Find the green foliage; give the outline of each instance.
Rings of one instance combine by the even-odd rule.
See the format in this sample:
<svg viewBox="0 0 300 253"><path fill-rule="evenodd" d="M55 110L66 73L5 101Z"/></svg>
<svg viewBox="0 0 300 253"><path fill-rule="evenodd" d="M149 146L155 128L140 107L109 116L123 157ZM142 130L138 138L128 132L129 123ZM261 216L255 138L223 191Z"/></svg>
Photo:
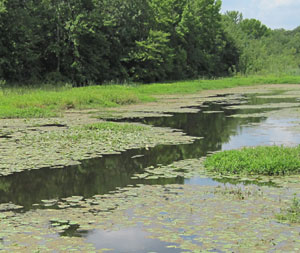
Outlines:
<svg viewBox="0 0 300 253"><path fill-rule="evenodd" d="M0 14L6 12L6 7L5 6L6 0L0 0Z"/></svg>
<svg viewBox="0 0 300 253"><path fill-rule="evenodd" d="M276 146L261 146L263 147L248 148L244 148L240 150L234 150L217 153L207 158L204 164L208 170L217 172L223 174L246 174L250 175L254 174L269 175L277 175L300 174L300 146L294 148L290 147Z"/></svg>
<svg viewBox="0 0 300 253"><path fill-rule="evenodd" d="M80 86L113 81L122 82L130 80L141 82L149 82L208 76L226 75L233 62L228 49L232 44L228 43L221 24L221 16L220 11L221 1L209 0L194 0L190 1L168 0L121 0L103 0L99 1L87 0L72 0L66 1L56 0L28 1L14 0L6 1L0 0L0 47L1 51L0 68L0 78L12 83L24 84L29 83L50 82L54 83L69 82L76 86Z"/></svg>
<svg viewBox="0 0 300 253"><path fill-rule="evenodd" d="M271 30L264 25L258 20L254 19L245 19L240 22L241 29L249 38L258 39L259 39L270 34Z"/></svg>
<svg viewBox="0 0 300 253"><path fill-rule="evenodd" d="M140 102L146 102L155 101L154 95L162 94L191 93L211 89L219 89L240 86L264 84L300 83L300 78L296 76L253 76L248 78L243 77L225 78L214 80L204 80L186 81L170 83L160 83L134 86L116 85L93 86L73 88L68 84L63 87L52 86L36 87L17 87L11 88L6 85L0 91L0 118L18 118L49 117L54 116L67 109L81 109L94 108L113 107L121 105L132 104Z"/></svg>
<svg viewBox="0 0 300 253"><path fill-rule="evenodd" d="M221 7L221 1L207 0L191 0L193 1L188 1L183 11L182 18L178 28L180 34L183 40L183 48L185 49L187 56L187 64L186 69L188 78L203 75L214 76L224 72L221 60L223 52L225 54L224 48L226 44L226 38L222 36L223 30L222 30L220 9Z"/></svg>
<svg viewBox="0 0 300 253"><path fill-rule="evenodd" d="M167 74L171 72L172 66L172 61L174 56L173 49L169 47L170 40L169 38L170 34L160 31L156 31L150 30L149 35L147 39L143 41L136 41L137 50L130 55L131 60L137 63L135 65L131 70L134 80L141 80L144 82L154 82L163 79L167 79Z"/></svg>
<svg viewBox="0 0 300 253"><path fill-rule="evenodd" d="M233 73L240 73L245 75L260 74L283 74L281 73L299 75L300 57L298 48L299 42L299 29L295 29L294 31L276 30L269 29L258 20L252 19L244 19L241 13L234 11L225 13L223 16L223 23L224 29L231 43L237 50L231 52L231 59L235 59L235 63L230 64L235 67Z"/></svg>
<svg viewBox="0 0 300 253"><path fill-rule="evenodd" d="M0 0L0 80L6 80L8 85L16 84L49 83L58 84L68 82L75 86L82 86L112 82L122 83L132 81L145 83L203 77L215 77L241 74L245 75L262 74L281 74L298 75L300 63L300 30L289 31L269 29L258 20L252 19L244 19L241 13L234 11L228 12L224 15L220 14L221 0L119 0L72 0L66 1L56 0L28 1L14 0Z"/></svg>
<svg viewBox="0 0 300 253"><path fill-rule="evenodd" d="M300 223L300 199L295 195L290 206L285 210L284 210L279 214L276 215L276 218L281 221L286 221L290 223Z"/></svg>

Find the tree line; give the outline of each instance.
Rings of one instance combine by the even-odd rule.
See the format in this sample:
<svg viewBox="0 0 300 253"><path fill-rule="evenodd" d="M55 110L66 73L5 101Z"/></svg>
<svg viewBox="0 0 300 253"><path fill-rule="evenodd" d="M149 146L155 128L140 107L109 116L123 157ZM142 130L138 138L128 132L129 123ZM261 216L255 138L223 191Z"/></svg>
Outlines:
<svg viewBox="0 0 300 253"><path fill-rule="evenodd" d="M300 29L292 31L277 30L273 31L254 19L245 19L237 12L220 13L221 0L0 0L0 79L10 83L47 82L70 82L77 85L86 85L92 83L122 82L126 81L151 82L232 75L236 73L248 74L266 71L277 71L276 61L285 67L285 71L299 68L299 47Z"/></svg>
<svg viewBox="0 0 300 253"><path fill-rule="evenodd" d="M235 66L235 71L242 74L287 74L291 75L300 74L300 26L293 30L289 31L282 29L278 29L272 30L264 25L259 20L253 19L244 19L242 14L236 11L231 11L224 14L223 17L223 22L226 32L234 42L238 52L238 59Z"/></svg>

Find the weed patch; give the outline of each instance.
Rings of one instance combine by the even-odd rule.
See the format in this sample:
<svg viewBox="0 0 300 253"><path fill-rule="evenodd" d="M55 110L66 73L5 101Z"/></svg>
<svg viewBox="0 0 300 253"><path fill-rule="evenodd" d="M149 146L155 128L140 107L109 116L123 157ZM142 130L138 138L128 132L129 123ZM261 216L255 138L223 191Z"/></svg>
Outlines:
<svg viewBox="0 0 300 253"><path fill-rule="evenodd" d="M281 175L285 175L300 174L300 146L296 147L270 146L260 146L262 147L248 148L244 148L240 150L233 150L220 152L212 155L205 160L204 165L207 170L216 172L222 174L240 174L255 175L255 174L272 176Z"/></svg>
<svg viewBox="0 0 300 253"><path fill-rule="evenodd" d="M281 213L276 215L276 218L281 221L286 221L290 223L300 223L300 199L298 199L295 195L294 197L291 204L287 209L282 211Z"/></svg>

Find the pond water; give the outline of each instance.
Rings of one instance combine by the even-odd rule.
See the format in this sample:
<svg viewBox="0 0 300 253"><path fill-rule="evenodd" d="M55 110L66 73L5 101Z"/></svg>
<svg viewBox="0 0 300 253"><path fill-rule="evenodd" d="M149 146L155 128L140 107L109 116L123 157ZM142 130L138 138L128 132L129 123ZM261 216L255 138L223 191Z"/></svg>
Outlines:
<svg viewBox="0 0 300 253"><path fill-rule="evenodd" d="M122 121L139 122L161 127L168 127L181 130L188 135L202 137L191 144L179 145L162 145L147 149L129 150L118 155L110 155L97 159L83 161L81 165L68 167L61 169L45 169L21 172L4 177L0 177L0 184L7 187L0 190L0 203L12 203L24 206L23 212L35 208L47 208L33 205L38 204L43 200L58 199L73 196L81 196L88 198L97 195L111 193L115 190L129 185L134 186L138 184L164 185L175 184L203 185L214 186L230 184L226 181L217 179L198 177L187 179L182 177L172 178L161 178L148 180L142 179L131 179L135 173L143 173L144 169L150 166L167 165L177 161L194 158L200 158L212 152L239 148L245 146L270 145L298 145L300 141L300 135L287 130L287 127L294 124L295 119L291 118L282 119L262 116L244 117L231 117L238 114L260 113L279 109L275 107L262 109L245 108L241 109L233 107L240 104L251 105L261 105L269 103L296 103L297 99L271 98L258 98L255 94L254 95L240 96L233 100L227 100L226 96L221 100L205 103L204 106L194 107L201 110L197 113L174 113L172 117L152 117L140 119L122 119ZM137 227L116 231L93 230L82 234L76 234L76 229L64 235L86 237L88 242L92 242L97 249L114 247L115 252L177 252L175 248L158 240L147 238L147 233L143 231L142 227Z"/></svg>

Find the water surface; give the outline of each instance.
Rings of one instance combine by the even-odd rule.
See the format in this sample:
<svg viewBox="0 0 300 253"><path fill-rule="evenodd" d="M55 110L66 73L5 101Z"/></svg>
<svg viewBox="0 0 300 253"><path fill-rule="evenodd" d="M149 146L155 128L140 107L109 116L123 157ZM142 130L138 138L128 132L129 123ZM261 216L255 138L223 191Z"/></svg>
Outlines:
<svg viewBox="0 0 300 253"><path fill-rule="evenodd" d="M134 174L141 173L150 166L168 165L181 160L204 157L211 152L240 148L244 146L271 145L287 145L291 146L300 144L300 134L291 133L286 127L293 125L296 119L290 118L281 119L269 117L229 117L237 114L260 113L272 110L276 110L279 108L251 109L231 109L226 107L242 104L259 105L270 103L298 102L296 99L257 98L255 94L241 97L235 100L228 100L224 95L224 100L206 103L196 108L201 110L197 113L174 113L172 117L156 117L128 119L122 119L122 121L132 121L162 127L167 127L178 129L191 136L204 137L191 144L177 145L161 145L152 148L129 150L117 155L108 155L101 158L82 161L81 165L68 167L61 169L53 169L47 168L39 170L25 171L0 178L0 203L12 203L24 206L23 212L35 208L47 208L34 205L44 200L65 198L72 196L82 196L86 198L107 193L114 194L114 190L129 186L134 186L138 184L152 184L157 185L182 184L212 186L228 185L239 183L233 181L199 177L187 179L180 177L170 179L166 178L161 178L149 180L141 179L131 179ZM171 245L156 239L150 239L148 233L144 231L143 226L139 226L113 231L95 230L79 233L76 227L72 227L60 235L67 236L78 236L85 237L87 241L94 244L97 249L106 248L114 248L116 252L183 252L176 249L176 245Z"/></svg>
<svg viewBox="0 0 300 253"><path fill-rule="evenodd" d="M150 166L165 165L181 160L206 156L208 152L240 148L244 146L271 145L296 145L300 143L300 136L286 130L286 126L293 124L294 119L275 119L263 117L235 118L230 116L237 114L247 114L250 110L232 109L226 109L226 107L246 102L251 105L287 102L287 99L265 98L257 98L254 94L241 99L227 101L224 95L224 101L210 102L198 107L199 113L176 113L171 117L152 117L140 119L125 119L121 121L137 121L159 127L169 127L181 130L191 136L204 137L191 144L177 145L162 145L147 149L129 150L117 155L108 155L98 159L84 160L80 166L71 166L61 169L50 169L45 168L40 170L25 171L4 177L0 177L0 203L10 202L24 206L26 210L32 209L32 205L46 199L58 199L76 195L87 198L99 194L105 194L113 191L118 187L124 187L128 185L145 184L189 184L220 185L218 181L211 179L202 179L196 178L186 180L180 177L172 179L160 178L156 180L142 180L130 179L136 173L142 173L144 169ZM255 112L269 111L271 109L257 109L250 111ZM296 99L288 99L288 102L296 102Z"/></svg>

